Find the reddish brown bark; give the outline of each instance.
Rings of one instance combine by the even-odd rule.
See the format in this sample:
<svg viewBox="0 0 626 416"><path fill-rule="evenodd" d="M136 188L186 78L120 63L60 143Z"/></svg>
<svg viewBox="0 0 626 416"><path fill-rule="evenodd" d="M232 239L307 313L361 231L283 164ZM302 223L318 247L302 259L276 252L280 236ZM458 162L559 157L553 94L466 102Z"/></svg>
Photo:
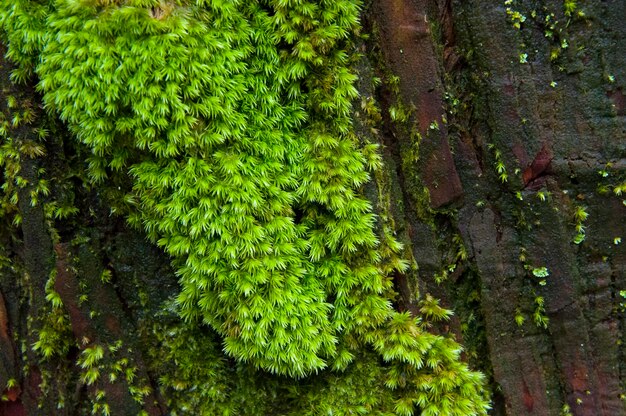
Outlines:
<svg viewBox="0 0 626 416"><path fill-rule="evenodd" d="M626 289L626 249L614 238L626 235L624 199L611 191L625 179L626 120L623 112L626 47L616 40L626 37L623 18L626 14L626 2L577 2L576 11L566 16L563 2L511 2L509 13L504 2L395 0L373 2L370 13L373 27L378 29L384 69L400 77L399 99L414 110L412 122L422 137L415 166L407 162L416 137L398 127L382 141L392 150L387 153L387 165L396 170L395 185L401 189L396 218L420 270L415 278L423 291L436 292L450 306L457 305L462 316L464 300L454 297L468 286L480 295L482 346L484 360L478 364L492 375L495 390L493 414L522 415L560 415L568 405L573 415L620 415L626 413L624 402L624 309L620 290ZM449 264L451 235L460 233L470 256L466 266L457 268L443 290L432 283L435 275ZM420 211L413 190L423 185L430 190L432 213ZM581 208L589 215L584 221L585 239L579 245L573 241L577 232L575 214ZM541 299L548 322L546 329L532 318ZM426 128L433 120L441 124L444 106L448 123L435 136ZM531 271L543 267L550 273L543 281ZM556 25L555 34L548 36L545 17ZM518 29L512 16L515 11L525 16ZM383 94L383 105L394 103ZM457 98L458 102L444 101L444 96ZM457 211L444 208L453 201ZM516 316L524 318L524 324L516 323Z"/></svg>

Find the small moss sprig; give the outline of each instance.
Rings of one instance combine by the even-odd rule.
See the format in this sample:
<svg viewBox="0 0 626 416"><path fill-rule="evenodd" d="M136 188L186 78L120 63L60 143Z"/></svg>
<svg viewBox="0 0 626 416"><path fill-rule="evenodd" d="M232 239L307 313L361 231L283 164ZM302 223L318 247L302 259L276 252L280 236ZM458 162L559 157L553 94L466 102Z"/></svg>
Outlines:
<svg viewBox="0 0 626 416"><path fill-rule="evenodd" d="M589 215L585 206L575 206L574 215L574 222L576 233L575 237L573 239L574 244L581 244L585 240L586 234L586 228L584 224L587 219Z"/></svg>

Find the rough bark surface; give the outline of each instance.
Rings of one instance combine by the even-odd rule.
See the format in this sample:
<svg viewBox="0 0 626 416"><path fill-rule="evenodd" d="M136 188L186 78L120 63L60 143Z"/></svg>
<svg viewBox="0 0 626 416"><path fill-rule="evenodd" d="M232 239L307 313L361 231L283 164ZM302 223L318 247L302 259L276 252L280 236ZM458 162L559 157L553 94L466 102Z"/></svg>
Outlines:
<svg viewBox="0 0 626 416"><path fill-rule="evenodd" d="M563 2L396 1L373 1L370 22L378 36L384 69L400 77L399 98L414 110L410 123L421 135L412 137L396 128L391 139L386 137L388 166L397 168L396 184L404 198L404 214L397 219L406 230L417 263L420 288L433 291L451 304L462 305L467 281L477 286L482 318L464 322L466 344L476 346L475 357L490 357L479 365L492 374L494 385L494 414L523 415L558 415L568 411L575 415L624 415L623 331L624 247L618 238L625 234L623 198L611 188L623 182L626 142L623 89L626 51L623 42L626 5L623 1L579 2L567 15ZM450 258L445 236L460 234L470 259L457 267L442 292L431 284L437 268L444 269ZM429 189L431 212L416 214L414 191L420 185ZM584 241L576 243L576 210L582 206L586 214ZM419 157L409 162L409 152L418 137ZM534 274L544 266L549 274L543 281ZM544 314L548 319L546 327L533 314ZM439 129L428 129L437 122Z"/></svg>

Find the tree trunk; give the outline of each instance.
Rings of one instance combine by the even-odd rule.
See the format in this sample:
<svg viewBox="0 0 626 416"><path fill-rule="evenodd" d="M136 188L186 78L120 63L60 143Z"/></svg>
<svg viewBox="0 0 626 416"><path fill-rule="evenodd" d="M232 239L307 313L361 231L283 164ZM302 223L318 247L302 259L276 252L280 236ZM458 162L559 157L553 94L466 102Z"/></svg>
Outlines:
<svg viewBox="0 0 626 416"><path fill-rule="evenodd" d="M451 321L432 328L435 333L452 333L465 349L465 359L488 376L492 391L492 415L626 415L624 324L626 305L626 184L626 31L626 1L580 1L370 0L363 5L362 26L369 36L355 40L361 55L355 66L360 96L353 105L354 129L364 141L381 143L384 167L364 190L378 214L378 228L388 227L404 245L402 255L411 265L407 271L393 274L397 309L419 314L419 302L431 295L456 314ZM22 114L23 122L10 125L11 149L3 149L5 199L1 208L0 253L0 385L4 389L0 415L72 415L102 412L105 400L111 415L170 414L160 383L174 364L157 355L173 325L166 303L180 290L168 257L106 204L112 194L119 199L130 186L127 178L95 188L84 178L86 154L67 144L72 136L57 118L46 113L34 85L14 84L9 77L13 66L0 50L1 122ZM71 221L46 213L42 204L29 203L34 196L45 197L41 180L48 181L52 195L79 209ZM265 401L270 386L281 385L288 392L291 381L268 375L251 382ZM232 365L224 379L248 379L253 371ZM211 337L202 328L189 337ZM18 200L15 209L7 201L14 192ZM31 148L45 147L44 158ZM274 408L284 411L292 402ZM13 160L21 167L11 172Z"/></svg>
<svg viewBox="0 0 626 416"><path fill-rule="evenodd" d="M523 415L556 415L569 413L577 415L624 415L624 326L625 250L620 238L626 233L624 218L626 210L620 188L624 180L626 133L624 90L625 45L617 40L626 35L622 20L626 15L626 2L509 2L384 0L374 1L366 19L374 34L373 63L381 77L399 76L397 95L383 87L377 95L387 112L399 103L412 109L410 120L402 126L385 119L386 165L392 178L399 227L412 248L420 290L434 292L458 312L462 337L471 359L493 377L494 414ZM421 188L429 189L429 209L425 209ZM449 278L439 288L432 282L444 274ZM467 250L467 261L458 251Z"/></svg>

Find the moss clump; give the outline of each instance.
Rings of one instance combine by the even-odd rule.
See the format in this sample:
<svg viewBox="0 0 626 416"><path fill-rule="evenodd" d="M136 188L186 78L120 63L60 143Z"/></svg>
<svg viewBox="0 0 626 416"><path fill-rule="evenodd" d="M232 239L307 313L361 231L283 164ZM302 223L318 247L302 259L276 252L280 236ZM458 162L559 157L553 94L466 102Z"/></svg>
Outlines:
<svg viewBox="0 0 626 416"><path fill-rule="evenodd" d="M136 206L129 217L173 258L182 289L176 300L178 313L189 322L204 322L218 333L228 356L276 374L300 377L328 368L344 371L363 350L382 358L382 362L371 361L377 385L385 386L394 404L388 413L411 414L417 406L425 414L483 414L487 407L481 375L470 371L459 359L460 347L450 339L426 333L427 323L392 310L392 287L374 229L375 218L360 189L380 162L372 148L363 149L351 128L351 103L357 95L349 62L349 36L358 30L359 2L354 0L166 1L142 0L59 0L49 4L23 0L1 4L0 17L19 74L37 74L45 106L67 124L80 145L90 149L89 170L92 181L106 188L106 179L129 175L133 183L128 200ZM383 399L362 409L388 406ZM45 13L45 25L33 17ZM341 403L360 401L349 395ZM438 316L437 307L425 315Z"/></svg>

